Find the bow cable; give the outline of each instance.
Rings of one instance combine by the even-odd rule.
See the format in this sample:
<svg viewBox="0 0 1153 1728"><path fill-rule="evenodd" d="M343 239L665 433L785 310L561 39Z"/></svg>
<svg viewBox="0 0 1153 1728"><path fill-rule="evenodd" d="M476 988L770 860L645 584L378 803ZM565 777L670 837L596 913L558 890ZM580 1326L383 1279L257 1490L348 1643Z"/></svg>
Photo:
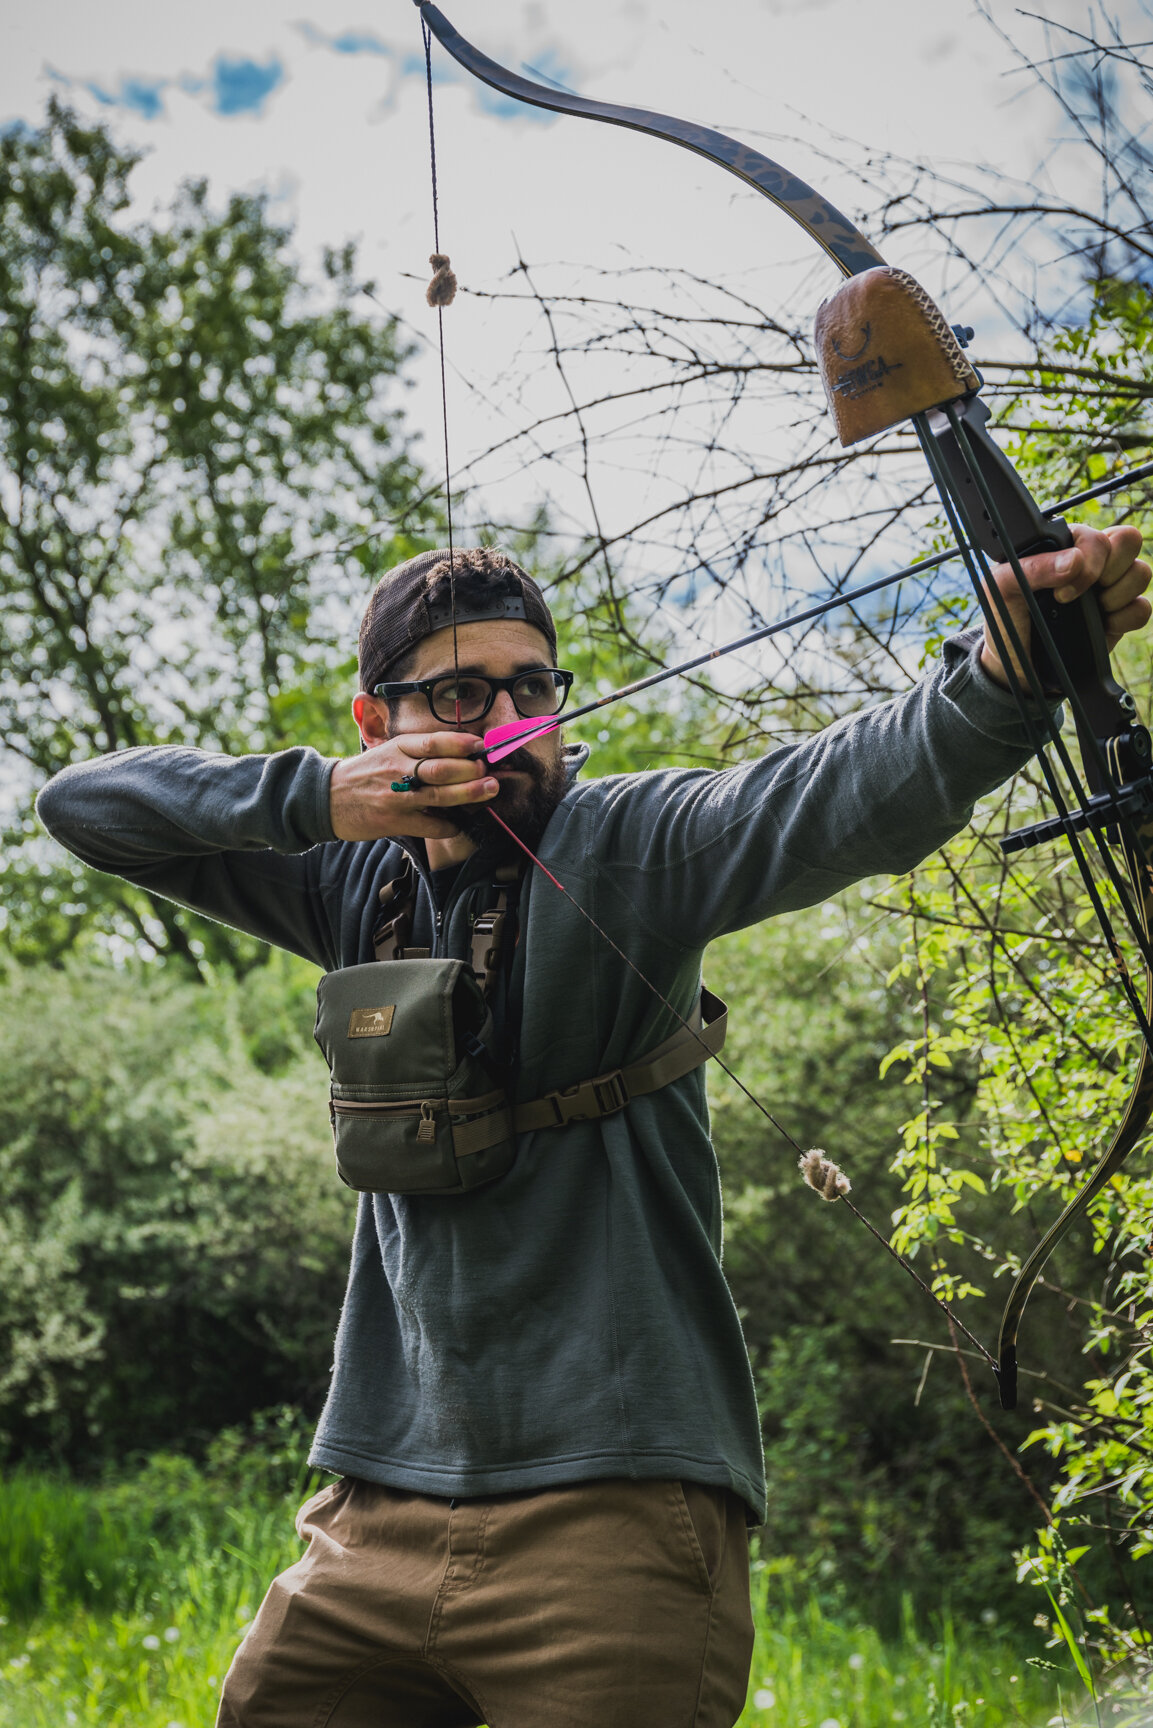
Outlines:
<svg viewBox="0 0 1153 1728"><path fill-rule="evenodd" d="M623 951L593 917L558 880L520 837L515 834L493 809L489 808L488 815L514 842L637 976L720 1066L729 1078L799 1155L803 1167L812 1157L722 1059L719 1054L709 1050L699 1032L674 1006L660 989ZM766 627L722 648L711 651L685 664L656 673L577 711L570 719L589 712L627 694L632 694L756 641L761 640L828 610L831 604L848 603L890 585L906 574L920 573L937 566L953 553L947 553L897 575L882 578L832 602L819 605L788 620ZM892 1257L993 1367L996 1359L955 1314L948 1303L934 1292L905 1256L901 1254L848 1197L846 1180L841 1177L842 1187L835 1180L841 1174L832 1166L832 1192L825 1197L841 1200ZM459 678L454 567L451 516L451 475L449 455L447 396L442 306L437 305L439 325L439 346L446 485L446 502L448 510L454 666ZM421 5L421 20L425 54L430 136L430 149L436 254L443 258L440 249L437 200L437 185L431 61L431 37L425 7ZM832 255L847 274L846 265L834 250ZM816 200L818 196L805 186L804 191ZM817 1154L827 1170L829 1162ZM868 263L880 261L878 257L870 257Z"/></svg>
<svg viewBox="0 0 1153 1728"><path fill-rule="evenodd" d="M708 1048L701 1034L552 873L530 847L489 806L487 814L543 874L701 1046L774 1129L797 1153L807 1181L828 1199L840 1200L994 1369L997 1362L985 1345L971 1332L945 1299L936 1294L908 1260L848 1197L848 1179L817 1150L806 1150L720 1056ZM849 604L909 576L929 573L955 554L950 550L763 628L683 664L661 670L589 704L569 716L570 720L816 617L838 604ZM459 667L452 530L447 394L442 304L433 301L432 285L428 296L438 312L441 397L444 440L446 506L448 515L454 668L459 679ZM433 262L438 271L447 267L448 259L440 252L430 30L422 9L428 102L435 252ZM532 738L551 728L541 728L527 734ZM822 1191L818 1175L828 1184ZM516 748L527 739L519 737Z"/></svg>

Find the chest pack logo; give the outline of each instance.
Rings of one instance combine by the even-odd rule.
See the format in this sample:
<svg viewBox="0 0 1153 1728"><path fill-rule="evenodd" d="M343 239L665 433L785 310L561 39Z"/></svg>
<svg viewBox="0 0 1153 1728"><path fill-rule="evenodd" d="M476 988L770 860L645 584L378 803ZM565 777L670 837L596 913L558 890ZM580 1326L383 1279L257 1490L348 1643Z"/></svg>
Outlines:
<svg viewBox="0 0 1153 1728"><path fill-rule="evenodd" d="M350 1014L347 1032L349 1039L385 1037L391 1033L396 1010L396 1005L392 1004L387 1006L354 1009Z"/></svg>

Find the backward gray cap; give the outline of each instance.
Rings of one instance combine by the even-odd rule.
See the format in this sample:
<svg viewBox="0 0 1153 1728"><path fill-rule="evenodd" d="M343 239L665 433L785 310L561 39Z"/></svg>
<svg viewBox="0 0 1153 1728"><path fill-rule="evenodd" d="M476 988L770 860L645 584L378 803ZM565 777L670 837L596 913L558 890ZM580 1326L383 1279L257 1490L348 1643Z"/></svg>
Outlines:
<svg viewBox="0 0 1153 1728"><path fill-rule="evenodd" d="M449 573L450 550L436 549L421 553L386 572L377 583L364 614L359 635L359 687L370 694L387 677L388 669L412 650L424 638L453 624L454 608L444 579ZM452 555L458 566L468 561L467 580L455 591L455 624L520 619L543 632L555 659L556 629L542 592L531 576L504 554L489 548L456 549ZM480 594L471 561L480 557L489 567L482 579L484 592Z"/></svg>

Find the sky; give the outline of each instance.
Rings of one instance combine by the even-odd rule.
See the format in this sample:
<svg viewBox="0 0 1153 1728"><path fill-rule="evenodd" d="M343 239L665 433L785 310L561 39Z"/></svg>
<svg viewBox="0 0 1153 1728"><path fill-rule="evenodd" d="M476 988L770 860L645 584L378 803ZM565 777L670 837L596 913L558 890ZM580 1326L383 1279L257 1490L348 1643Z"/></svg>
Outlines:
<svg viewBox="0 0 1153 1728"><path fill-rule="evenodd" d="M266 192L277 217L294 223L299 256L312 271L323 247L354 239L381 306L400 315L421 349L405 407L432 460L439 445L440 390L430 346L437 326L422 297L433 247L427 112L419 15L410 0L299 0L204 0L177 8L146 0L10 0L0 21L0 126L38 121L53 91L148 153L133 179L140 213L162 210L183 178L206 177L217 201L235 189ZM665 0L445 0L444 12L471 41L502 63L606 100L649 106L738 134L803 174L852 212L860 189L848 165L884 150L929 158L943 173L974 160L1041 175L1051 118L998 32L1042 52L1041 26L1007 0L986 0L992 25L964 0L729 0L725 6ZM440 237L464 288L500 289L521 256L554 270L549 280L577 289L598 269L668 263L751 285L765 303L792 267L812 273L814 303L837 282L796 227L715 167L668 145L513 104L465 77L434 43ZM492 439L494 420L547 406L556 381L525 379L525 353L541 336L525 305L463 297L446 317L453 466L464 465ZM940 292L948 261L895 247L887 254ZM1046 0L1049 24L1084 28L1091 9L1081 0ZM492 482L526 508L537 478L504 472ZM1113 11L1146 17L1143 0L1122 0Z"/></svg>

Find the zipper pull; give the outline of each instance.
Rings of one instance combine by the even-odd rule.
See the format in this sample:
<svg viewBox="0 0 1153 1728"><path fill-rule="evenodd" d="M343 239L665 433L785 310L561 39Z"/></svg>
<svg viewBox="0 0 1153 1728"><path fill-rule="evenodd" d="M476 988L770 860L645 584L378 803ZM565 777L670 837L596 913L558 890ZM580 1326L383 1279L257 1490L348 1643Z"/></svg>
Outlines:
<svg viewBox="0 0 1153 1728"><path fill-rule="evenodd" d="M417 1140L421 1142L435 1142L436 1134L435 1111L433 1103L425 1101L420 1104L420 1122L417 1132Z"/></svg>

